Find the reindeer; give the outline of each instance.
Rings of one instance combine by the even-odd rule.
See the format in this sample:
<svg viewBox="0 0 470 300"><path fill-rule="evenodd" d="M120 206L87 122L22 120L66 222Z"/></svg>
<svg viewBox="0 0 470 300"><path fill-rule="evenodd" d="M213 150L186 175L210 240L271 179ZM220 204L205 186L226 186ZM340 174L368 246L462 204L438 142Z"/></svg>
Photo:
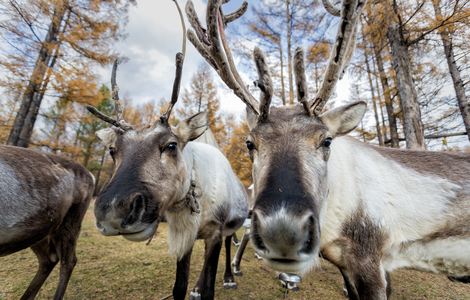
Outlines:
<svg viewBox="0 0 470 300"><path fill-rule="evenodd" d="M255 203L253 208L251 241L266 263L278 271L304 273L318 265L320 254L339 268L344 278L350 299L386 299L391 292L387 273L401 267L457 276L470 275L470 257L465 249L470 249L470 155L462 154L401 150L372 146L345 136L357 126L366 111L366 103L361 101L338 107L324 112L323 109L353 52L357 24L365 0L343 0L340 10L325 0L327 10L341 16L336 39L321 86L311 101L308 95L302 48L296 50L294 64L299 105L283 107L270 107L273 89L264 54L255 47L254 57L259 77L255 84L260 90L260 102L250 93L237 71L224 31L227 24L242 16L247 8L247 3L233 13L224 16L221 9L222 0L209 0L207 4L207 27L203 29L190 0L185 9L193 30L188 30L188 38L226 84L247 105L247 117L250 130L246 143L253 165L253 176L255 188Z"/></svg>
<svg viewBox="0 0 470 300"><path fill-rule="evenodd" d="M37 257L39 264L37 272L21 299L34 299L44 282L60 260L60 270L59 283L53 299L62 299L72 272L77 261L75 250L83 218L91 200L94 188L94 178L84 167L72 161L55 155L42 153L34 150L10 146L0 145L0 256L5 256L30 247Z"/></svg>
<svg viewBox="0 0 470 300"><path fill-rule="evenodd" d="M158 227L160 216L164 216L168 224L168 234L169 252L177 258L176 279L173 290L173 299L185 299L188 283L190 259L195 239L203 239L205 243L205 256L204 265L195 288L190 292L190 299L213 299L217 268L223 237L225 237L226 257L226 270L224 276L224 287L231 288L236 286L230 266L231 235L242 225L248 213L247 198L244 188L232 170L228 161L218 149L208 144L193 142L208 129L207 113L199 113L180 123L177 128L172 128L169 123L170 114L177 100L180 83L185 50L185 33L183 43L183 52L176 55L176 73L170 105L167 110L156 123L140 129L135 128L123 120L115 81L117 64L113 66L112 81L113 99L115 100L117 115L115 119L105 115L92 107L88 109L99 118L114 126L97 132L98 137L109 147L111 155L115 163L115 170L108 184L97 198L95 207L96 225L102 234L108 236L121 235L130 241L144 241L152 238ZM181 20L184 25L182 14Z"/></svg>

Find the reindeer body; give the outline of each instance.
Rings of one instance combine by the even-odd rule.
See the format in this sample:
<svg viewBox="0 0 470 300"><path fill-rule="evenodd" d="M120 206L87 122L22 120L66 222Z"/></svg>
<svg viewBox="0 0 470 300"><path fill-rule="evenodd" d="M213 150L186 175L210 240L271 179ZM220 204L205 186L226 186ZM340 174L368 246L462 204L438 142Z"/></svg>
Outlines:
<svg viewBox="0 0 470 300"><path fill-rule="evenodd" d="M470 257L465 249L470 249L470 156L466 154L401 150L375 147L364 144L347 137L339 137L334 142L328 165L328 185L329 193L320 222L321 232L320 248L323 256L339 267L356 285L360 274L368 274L371 287L370 291L359 294L359 298L383 298L383 287L387 286L385 273L400 268L409 268L455 276L470 275Z"/></svg>
<svg viewBox="0 0 470 300"><path fill-rule="evenodd" d="M45 280L56 264L61 260L61 273L59 285L55 295L55 299L62 298L73 268L76 262L75 251L76 240L79 234L81 223L92 196L94 185L93 176L83 167L73 162L58 156L45 154L31 150L22 148L0 145L0 257L26 248L31 247L39 259L39 271L22 298L34 298Z"/></svg>
<svg viewBox="0 0 470 300"><path fill-rule="evenodd" d="M191 142L182 150L188 174L190 174L196 185L200 210L199 214L191 212L189 208L175 211L171 208L164 213L169 225L169 236L170 252L180 257L188 251L196 239L211 239L216 235L231 236L243 223L248 214L247 196L243 187L224 155L216 148L207 144L196 142Z"/></svg>

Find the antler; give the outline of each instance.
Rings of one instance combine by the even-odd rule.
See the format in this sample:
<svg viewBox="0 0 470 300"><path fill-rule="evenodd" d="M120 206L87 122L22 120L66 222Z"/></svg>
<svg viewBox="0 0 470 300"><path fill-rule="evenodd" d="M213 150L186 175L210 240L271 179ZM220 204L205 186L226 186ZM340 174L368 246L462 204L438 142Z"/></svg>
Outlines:
<svg viewBox="0 0 470 300"><path fill-rule="evenodd" d="M116 78L117 68L121 60L118 58L116 58L113 64L111 78L111 84L112 90L111 95L114 102L114 110L116 115L115 119L108 116L91 105L87 105L87 110L94 115L100 119L116 127L120 128L125 131L132 129L132 126L127 123L123 119L123 112L118 93L118 87L116 82Z"/></svg>
<svg viewBox="0 0 470 300"><path fill-rule="evenodd" d="M226 15L222 14L221 5L230 1L228 0L208 0L206 17L207 29L203 28L196 14L192 1L188 0L186 7L186 13L193 30L188 30L188 38L197 50L215 70L228 87L256 114L260 115L260 109L258 109L258 102L249 91L240 76L235 66L231 52L226 39L224 29L227 24L234 21L240 17L246 12L248 5L245 0L241 7L233 13ZM256 63L260 65L263 69L257 69L260 76L258 83L264 84L267 89L268 84L271 91L266 90L262 92L262 106L264 107L266 103L270 103L272 96L272 86L267 68L265 62L264 56L258 48L254 54ZM268 113L269 109L261 113Z"/></svg>
<svg viewBox="0 0 470 300"><path fill-rule="evenodd" d="M326 103L329 99L338 80L350 59L352 55L355 43L356 31L357 24L366 0L344 0L342 4L341 15L341 21L339 25L336 40L330 56L326 71L321 85L314 99L310 105L310 109L315 115L319 115L322 111ZM323 0L326 10L335 15L337 14L337 8L330 4L328 0Z"/></svg>
<svg viewBox="0 0 470 300"><path fill-rule="evenodd" d="M294 56L294 68L295 78L297 89L297 94L298 100L303 106L305 111L311 116L311 111L309 107L307 81L306 81L304 61L304 54L303 49L298 47Z"/></svg>
<svg viewBox="0 0 470 300"><path fill-rule="evenodd" d="M171 112L178 99L181 84L182 72L184 61L186 50L186 28L183 15L180 7L177 0L173 0L177 8L179 14L182 27L183 34L182 45L182 52L177 53L175 59L176 67L175 76L170 104L167 110L160 118L160 122L163 124L168 124Z"/></svg>

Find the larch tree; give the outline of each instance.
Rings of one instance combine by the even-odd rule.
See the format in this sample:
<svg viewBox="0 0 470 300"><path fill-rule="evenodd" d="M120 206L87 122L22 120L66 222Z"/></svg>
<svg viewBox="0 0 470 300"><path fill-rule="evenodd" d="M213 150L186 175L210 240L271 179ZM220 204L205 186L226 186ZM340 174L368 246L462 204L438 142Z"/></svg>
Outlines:
<svg viewBox="0 0 470 300"><path fill-rule="evenodd" d="M294 49L298 46L309 46L318 41L324 42L323 37L327 30L329 23L323 21L327 15L320 9L321 5L318 1L312 0L276 0L272 1L265 0L257 2L253 2L252 17L246 23L248 31L246 36L251 40L255 37L257 45L267 54L274 83L275 95L281 99L283 105L289 104L290 105L294 104L294 98L295 94L293 68L292 61ZM328 22L332 18L327 18Z"/></svg>
<svg viewBox="0 0 470 300"><path fill-rule="evenodd" d="M455 26L446 25L438 29L439 34L441 38L447 63L452 80L453 85L458 103L461 114L469 141L470 141L470 101L465 92L464 82L463 82L461 73L456 61L454 50L452 34L455 30ZM440 0L432 0L432 2L435 14L435 21L437 24L444 22L442 21L448 18L443 15L441 7L442 4ZM467 14L470 19L470 8L468 7L464 10L460 11L460 14Z"/></svg>
<svg viewBox="0 0 470 300"><path fill-rule="evenodd" d="M204 110L208 112L209 126L218 144L223 148L226 142L227 134L223 120L220 111L220 103L217 94L217 90L210 69L205 65L201 65L191 79L190 85L189 89L185 89L182 96L180 107L177 111L181 118L186 118Z"/></svg>
<svg viewBox="0 0 470 300"><path fill-rule="evenodd" d="M86 94L87 84L91 75L90 65L94 63L103 64L109 63L115 54L111 49L112 43L122 37L121 30L126 21L127 11L130 1L64 0L55 1L51 0L40 1L36 0L10 0L0 3L0 11L3 17L0 22L1 36L5 42L0 49L0 67L5 74L0 83L7 90L14 90L18 96L15 100L21 102L8 138L8 144L27 147L30 142L36 120L44 97L57 94L59 98L61 93L50 86L59 88L64 85L69 85L65 81L74 80L77 94Z"/></svg>

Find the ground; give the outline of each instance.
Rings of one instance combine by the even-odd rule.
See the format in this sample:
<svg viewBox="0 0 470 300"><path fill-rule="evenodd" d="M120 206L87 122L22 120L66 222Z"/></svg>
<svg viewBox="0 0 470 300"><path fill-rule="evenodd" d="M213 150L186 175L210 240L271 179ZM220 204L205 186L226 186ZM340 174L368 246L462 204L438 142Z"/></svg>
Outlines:
<svg viewBox="0 0 470 300"><path fill-rule="evenodd" d="M85 218L77 249L78 262L73 274L66 293L65 299L160 299L171 293L175 272L175 259L167 255L166 232L166 224L161 224L156 237L148 247L143 243L136 243L125 240L121 237L104 237L95 229L93 213L90 208ZM284 291L275 277L275 273L255 258L252 248L248 247L241 265L243 277L236 277L238 290L223 290L222 285L225 254L223 250L219 263L219 269L216 285L216 299L283 299ZM397 271L392 274L393 290L393 299L470 299L470 284L453 283L443 276L413 271ZM37 265L35 255L28 249L0 259L0 299L19 299L34 275ZM311 273L305 277L300 285L300 291L289 293L288 299L345 299L342 293L342 279L338 271L331 265L325 262L320 270ZM203 251L203 241L197 241L192 257L190 287L194 285L202 265ZM38 299L51 299L58 281L58 266L39 293Z"/></svg>

